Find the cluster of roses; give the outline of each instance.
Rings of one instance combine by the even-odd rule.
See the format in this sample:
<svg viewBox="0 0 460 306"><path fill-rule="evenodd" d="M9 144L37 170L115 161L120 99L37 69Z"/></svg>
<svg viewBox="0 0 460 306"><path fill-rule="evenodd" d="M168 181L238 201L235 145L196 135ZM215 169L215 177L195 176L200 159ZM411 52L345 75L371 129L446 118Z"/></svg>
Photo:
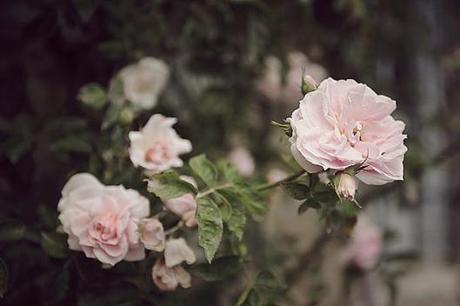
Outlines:
<svg viewBox="0 0 460 306"><path fill-rule="evenodd" d="M190 264L195 262L195 255L183 238L171 238L172 232L165 231L158 218L150 216L150 205L148 200L136 191L122 186L105 186L89 173L79 173L71 177L62 190L62 197L58 205L59 215L63 231L68 234L68 242L70 249L84 252L87 257L97 259L106 267L113 266L122 260L136 261L145 259L145 250L164 252L164 256L159 258L153 266L152 275L154 283L162 290L175 290L179 284L183 287L190 287L191 276L180 266L184 262ZM178 155L191 151L191 143L187 140L180 138L172 127L176 120L157 114L152 116L142 131L134 131L129 133L131 144L129 149L130 157L134 165L143 167L146 171L156 173L175 167L180 167L183 163ZM187 194L177 198L165 201L165 208L181 217L180 226L192 227L196 225L195 218L196 202L192 194ZM184 177L184 180L194 183L192 178Z"/></svg>
<svg viewBox="0 0 460 306"><path fill-rule="evenodd" d="M367 184L379 185L403 178L403 158L407 149L404 144L404 122L395 120L391 115L397 104L386 96L378 95L367 86L351 80L335 80L328 78L318 86L312 77L305 76L302 81L302 90L306 93L299 106L288 120L292 156L307 173L320 173L335 186L337 193L343 198L354 201L357 185L356 178ZM162 290L174 290L178 286L190 287L191 276L181 266L183 262L190 264L195 262L195 255L183 238L172 238L173 229L165 230L159 219L150 215L150 202L136 191L120 186L105 186L90 174L80 173L71 177L63 189L58 208L63 231L68 234L68 245L73 250L82 251L88 258L95 258L107 266L112 266L123 260L135 261L144 259L146 250L165 253L155 261L152 271L153 282ZM190 141L180 138L172 127L177 120L157 114L152 116L142 130L129 132L130 147L129 156L134 166L144 168L147 174L159 173L174 167L181 167L183 163L179 156L192 150ZM169 75L168 67L159 60L147 58L122 70L112 83L122 82L122 95L110 98L122 104L127 100L145 109L153 106ZM195 215L197 203L191 193L165 201L165 208L182 218L178 226L196 227ZM189 183L196 184L191 177L181 177Z"/></svg>

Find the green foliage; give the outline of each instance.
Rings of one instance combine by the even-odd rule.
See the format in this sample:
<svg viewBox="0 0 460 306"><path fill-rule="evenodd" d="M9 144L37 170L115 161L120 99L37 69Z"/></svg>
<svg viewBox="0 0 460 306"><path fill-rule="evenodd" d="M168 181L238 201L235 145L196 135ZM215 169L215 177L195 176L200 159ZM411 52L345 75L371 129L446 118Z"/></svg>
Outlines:
<svg viewBox="0 0 460 306"><path fill-rule="evenodd" d="M209 197L197 198L197 207L196 218L198 225L198 237L200 246L204 248L206 259L210 264L221 242L223 233L223 222L221 212L216 203Z"/></svg>
<svg viewBox="0 0 460 306"><path fill-rule="evenodd" d="M21 222L14 220L2 220L4 221L0 221L0 241L6 241L19 240L24 238L26 231L26 226Z"/></svg>
<svg viewBox="0 0 460 306"><path fill-rule="evenodd" d="M197 192L196 188L191 184L181 179L175 171L171 170L162 173L153 175L148 181L148 191L153 193L157 196L164 200L176 198L188 193L196 194Z"/></svg>
<svg viewBox="0 0 460 306"><path fill-rule="evenodd" d="M245 290L239 298L236 306L260 306L269 304L273 303L282 296L285 289L272 273L268 271L261 271L257 276L253 284Z"/></svg>
<svg viewBox="0 0 460 306"><path fill-rule="evenodd" d="M189 270L191 273L207 281L217 281L225 279L235 275L241 270L242 266L239 256L225 256L214 259L212 263L208 264L205 263L192 266Z"/></svg>
<svg viewBox="0 0 460 306"><path fill-rule="evenodd" d="M208 160L204 154L196 156L190 159L189 164L194 173L209 187L214 187L217 182L218 177L218 173L216 167Z"/></svg>
<svg viewBox="0 0 460 306"><path fill-rule="evenodd" d="M66 258L69 254L66 235L61 234L53 232L41 232L41 247L50 257L55 258Z"/></svg>
<svg viewBox="0 0 460 306"><path fill-rule="evenodd" d="M84 104L91 107L95 109L100 109L105 106L105 105L107 101L107 96L105 90L98 84L94 83L90 83L82 87L79 92L78 97Z"/></svg>
<svg viewBox="0 0 460 306"><path fill-rule="evenodd" d="M4 262L2 258L0 258L0 298L3 298L5 295L8 289L8 277L9 279L8 269L5 262Z"/></svg>
<svg viewBox="0 0 460 306"><path fill-rule="evenodd" d="M282 184L282 185L285 190L293 199L298 200L303 200L310 196L310 190L308 186L302 183L294 182L289 182Z"/></svg>

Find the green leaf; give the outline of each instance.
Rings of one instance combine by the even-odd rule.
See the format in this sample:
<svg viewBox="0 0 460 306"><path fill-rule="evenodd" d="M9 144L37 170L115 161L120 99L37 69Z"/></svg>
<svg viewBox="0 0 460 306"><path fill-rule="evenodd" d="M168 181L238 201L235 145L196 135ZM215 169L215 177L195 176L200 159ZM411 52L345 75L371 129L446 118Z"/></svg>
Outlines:
<svg viewBox="0 0 460 306"><path fill-rule="evenodd" d="M263 203L261 199L257 193L250 189L250 187L244 184L237 184L234 188L222 190L218 191L225 196L230 203L240 203L249 213L253 217L257 216L261 216L265 214L267 210L267 206Z"/></svg>
<svg viewBox="0 0 460 306"><path fill-rule="evenodd" d="M217 167L219 170L223 175L227 181L232 182L236 182L241 180L241 178L238 173L237 169L229 162L225 160L221 160L217 163Z"/></svg>
<svg viewBox="0 0 460 306"><path fill-rule="evenodd" d="M13 220L5 220L0 222L0 241L6 241L19 240L24 238L26 230L26 226L21 222Z"/></svg>
<svg viewBox="0 0 460 306"><path fill-rule="evenodd" d="M198 198L197 202L198 206L196 216L198 227L198 237L199 245L204 249L206 258L210 264L221 242L223 233L223 224L221 212L214 201L208 197Z"/></svg>
<svg viewBox="0 0 460 306"><path fill-rule="evenodd" d="M308 198L299 206L298 210L298 214L300 215L304 213L310 208L316 209L320 209L321 208L321 204L314 198Z"/></svg>
<svg viewBox="0 0 460 306"><path fill-rule="evenodd" d="M8 287L8 283L9 275L7 266L5 262L0 257L0 298L3 298L5 295L7 291Z"/></svg>
<svg viewBox="0 0 460 306"><path fill-rule="evenodd" d="M310 196L310 190L308 186L307 185L295 182L288 182L290 183L286 183L282 184L282 186L291 197L296 200L303 200Z"/></svg>
<svg viewBox="0 0 460 306"><path fill-rule="evenodd" d="M270 304L274 301L282 296L285 289L277 280L273 274L268 271L263 271L259 273L252 287L247 288L242 294L238 300L237 305L246 306L258 306Z"/></svg>
<svg viewBox="0 0 460 306"><path fill-rule="evenodd" d="M90 153L92 150L92 148L85 136L86 135L72 135L65 138L58 140L51 145L51 148L54 150L66 153Z"/></svg>
<svg viewBox="0 0 460 306"><path fill-rule="evenodd" d="M314 194L314 198L320 202L326 204L335 204L339 199L335 191L331 190L332 191L325 191L319 192Z"/></svg>
<svg viewBox="0 0 460 306"><path fill-rule="evenodd" d="M159 197L164 200L175 198L182 196L182 195L191 193L196 194L197 192L196 188L191 184L181 179L178 174L174 171L167 171L162 173L154 175L149 179L147 187L148 191L153 193Z"/></svg>
<svg viewBox="0 0 460 306"><path fill-rule="evenodd" d="M236 236L239 241L241 241L243 237L246 224L246 215L243 207L239 203L235 203L232 210L232 214L230 218L227 223L226 223L229 230L231 232Z"/></svg>
<svg viewBox="0 0 460 306"><path fill-rule="evenodd" d="M189 164L193 171L207 186L212 187L217 183L218 173L216 168L213 163L208 160L204 154L202 154L197 156L190 159Z"/></svg>
<svg viewBox="0 0 460 306"><path fill-rule="evenodd" d="M91 83L86 85L81 88L78 95L78 99L84 103L86 105L91 107L95 109L100 109L106 104L107 100L107 95L105 91L99 84L95 83Z"/></svg>
<svg viewBox="0 0 460 306"><path fill-rule="evenodd" d="M217 258L210 264L205 263L194 265L188 270L193 274L205 280L206 281L211 281L209 282L221 280L235 275L241 270L242 266L238 256L226 256Z"/></svg>
<svg viewBox="0 0 460 306"><path fill-rule="evenodd" d="M68 255L68 248L65 235L53 232L46 233L42 231L41 236L41 244L42 248L50 257L57 258L66 258Z"/></svg>
<svg viewBox="0 0 460 306"><path fill-rule="evenodd" d="M228 200L223 196L217 192L215 192L211 194L214 201L215 201L219 208L220 209L223 221L226 222L231 218L232 212L232 206Z"/></svg>

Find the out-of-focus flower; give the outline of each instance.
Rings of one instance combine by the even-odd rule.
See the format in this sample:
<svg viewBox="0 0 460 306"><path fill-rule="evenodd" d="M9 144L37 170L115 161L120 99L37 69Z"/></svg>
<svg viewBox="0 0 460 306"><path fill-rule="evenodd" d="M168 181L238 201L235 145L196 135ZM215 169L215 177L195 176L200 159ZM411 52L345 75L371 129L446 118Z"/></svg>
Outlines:
<svg viewBox="0 0 460 306"><path fill-rule="evenodd" d="M307 94L307 93L317 89L318 85L317 81L311 76L309 75L304 75L302 79L302 87L301 85L302 93L303 95Z"/></svg>
<svg viewBox="0 0 460 306"><path fill-rule="evenodd" d="M355 199L355 195L357 190L357 182L355 178L349 174L345 173L340 173L338 176L337 192L343 199L349 200L351 201Z"/></svg>
<svg viewBox="0 0 460 306"><path fill-rule="evenodd" d="M139 232L141 241L144 245L146 249L155 251L160 252L164 250L165 246L165 235L162 223L158 219L154 218L148 218L142 219L139 223Z"/></svg>
<svg viewBox="0 0 460 306"><path fill-rule="evenodd" d="M195 197L193 194L185 194L181 196L176 198L166 200L164 203L166 208L175 214L181 217L184 223L188 227L192 227L196 226L195 216L197 205ZM188 182L196 187L196 182L192 177L186 176L181 176L181 179Z"/></svg>
<svg viewBox="0 0 460 306"><path fill-rule="evenodd" d="M288 61L289 69L287 73L285 82L283 85L282 76L282 64L278 58L271 56L267 57L265 62L266 70L262 77L258 83L258 88L261 93L271 100L279 100L289 105L293 105L299 101L302 97L302 80L307 81L316 80L320 81L327 77L327 72L322 66L310 62L308 58L301 52L293 51L288 54Z"/></svg>
<svg viewBox="0 0 460 306"><path fill-rule="evenodd" d="M192 148L191 141L180 138L172 126L177 122L177 118L167 118L160 114L154 114L141 131L130 131L129 136L131 144L129 151L130 159L136 167L139 166L154 173L162 172L172 167L179 167L183 165L183 161L179 157L179 155L190 152Z"/></svg>
<svg viewBox="0 0 460 306"><path fill-rule="evenodd" d="M361 215L358 219L358 221L353 230L350 241L344 252L343 257L345 261L361 269L366 270L373 268L377 264L382 248L382 234L379 228L368 219L365 215Z"/></svg>
<svg viewBox="0 0 460 306"><path fill-rule="evenodd" d="M312 173L328 169L341 170L363 163L360 171L356 174L357 178L367 184L378 185L403 179L403 163L404 155L407 150L403 142L406 137L403 133L405 125L402 121L395 120L390 114L396 109L396 102L385 96L377 94L367 86L352 80L335 80L328 78L321 83L318 89L305 95L304 99L300 103L300 107L293 112L290 121L294 133L290 139L292 155L305 170Z"/></svg>
<svg viewBox="0 0 460 306"><path fill-rule="evenodd" d="M171 239L167 240L164 253L165 261L167 267L173 267L178 265L185 261L186 263L191 264L196 261L196 257L192 249L187 245L186 241L182 238L178 238L176 239Z"/></svg>
<svg viewBox="0 0 460 306"><path fill-rule="evenodd" d="M87 173L80 173L71 177L62 190L62 197L59 202L58 209L60 213L59 218L62 224L64 232L68 233L68 242L70 249L84 252L87 257L96 259L106 265L112 266L123 260L130 261L144 260L145 254L144 246L139 242L138 229L139 220L149 215L149 201L134 190L126 189L122 186L106 186L102 184L93 176Z"/></svg>
<svg viewBox="0 0 460 306"><path fill-rule="evenodd" d="M164 258L159 258L155 263L152 269L152 277L153 281L158 288L163 291L174 291L178 285L182 286L183 288L187 288L191 287L191 276L184 268L180 266L168 267L165 263Z"/></svg>
<svg viewBox="0 0 460 306"><path fill-rule="evenodd" d="M274 169L270 169L266 176L267 181L270 183L274 183L286 178L289 175L284 171L283 170L276 168L272 168Z"/></svg>
<svg viewBox="0 0 460 306"><path fill-rule="evenodd" d="M241 175L246 177L250 176L254 173L255 165L254 160L251 154L246 148L242 147L238 147L234 149L233 149L229 155L229 160L235 167Z"/></svg>
<svg viewBox="0 0 460 306"><path fill-rule="evenodd" d="M109 92L109 96L114 103L122 104L126 100L130 101L135 108L140 109L152 109L157 103L158 98L167 83L169 76L169 69L166 63L158 59L150 57L147 57L140 60L138 63L130 65L122 69L111 82Z"/></svg>

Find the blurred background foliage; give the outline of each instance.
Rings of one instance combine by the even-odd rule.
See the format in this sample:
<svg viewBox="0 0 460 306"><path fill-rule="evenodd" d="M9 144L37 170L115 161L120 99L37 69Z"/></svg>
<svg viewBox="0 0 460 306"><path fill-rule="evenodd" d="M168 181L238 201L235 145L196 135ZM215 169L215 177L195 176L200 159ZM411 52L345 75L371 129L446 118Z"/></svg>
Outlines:
<svg viewBox="0 0 460 306"><path fill-rule="evenodd" d="M243 146L251 152L257 167L256 177L262 178L273 168L290 169L280 156L287 148L283 134L270 126L271 120L282 121L296 106L296 101L285 103L265 97L257 87L267 68L267 57L279 58L282 83L288 82L289 52L300 51L312 62L319 64L334 78L353 78L398 101L398 116L407 122L409 152L406 161L406 182L361 192L362 202L369 205L376 199L381 208L373 211L377 223L386 230L386 238L402 236L404 243L387 254L387 258L405 259L414 256L438 268L438 262L455 264L458 257L459 239L458 174L453 170L459 166L458 102L460 77L459 2L451 0L420 0L398 1L366 0L301 0L279 1L245 0L59 0L3 1L0 11L0 37L2 45L0 63L0 252L9 269L9 291L1 305L232 305L248 282L240 275L225 282L197 283L194 288L167 295L156 292L149 279L150 263L138 265L124 263L109 271L100 269L97 263L75 256L68 260L59 259L66 250L50 247L52 254L44 254L39 244L56 242L50 233L57 227L56 208L62 186L71 173L90 170L108 184L119 184L142 189L141 172L131 167L126 153L127 131L142 126L153 112L178 117L178 133L193 142L194 154L204 152L214 158L225 157L233 148ZM163 59L171 67L171 79L157 106L150 112L141 113L132 123L129 114L100 112L81 103L77 98L81 86L93 82L107 88L113 75L123 67L147 56ZM303 244L312 245L308 258L320 258L314 247L323 241L314 238L320 226L307 216L296 217L295 209L285 209L288 200L280 195L273 195L273 212L264 226L253 224L247 239L254 253L254 266L273 268L283 275L283 268L305 255L304 251L296 253L289 248L304 250ZM364 293L375 292L366 287L358 288L362 295L354 296L352 287L334 291L325 279L347 278L354 274L337 269L331 273L305 264L305 270L288 271L286 280L293 292L280 294L285 305L339 305L365 299L364 305L382 305L382 300L403 305L423 305L411 299L411 288L403 287L407 295L398 298L397 278L409 265L388 266L383 262L378 273L386 298L370 298ZM300 224L296 235L278 226L285 221ZM373 286L375 274L360 276L360 286ZM5 229L14 230L18 239L3 240ZM313 236L299 243L299 230ZM454 293L453 304L447 296L444 305L458 305L458 298ZM130 272L146 278L145 282L129 278ZM287 215L292 219L276 219L276 214ZM309 280L306 284L299 281L304 273ZM273 288L262 282L261 291Z"/></svg>

